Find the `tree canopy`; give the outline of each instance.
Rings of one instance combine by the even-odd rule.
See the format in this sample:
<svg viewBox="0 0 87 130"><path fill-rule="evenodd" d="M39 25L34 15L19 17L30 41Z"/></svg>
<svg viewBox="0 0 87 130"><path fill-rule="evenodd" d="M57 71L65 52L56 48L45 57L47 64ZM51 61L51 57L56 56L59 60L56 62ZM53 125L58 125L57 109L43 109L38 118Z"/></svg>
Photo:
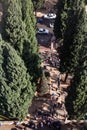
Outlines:
<svg viewBox="0 0 87 130"><path fill-rule="evenodd" d="M69 1L67 0L59 0L57 3L56 8L57 6L57 16L55 20L54 27L54 35L55 35L57 39L63 39L64 37L64 33L66 28L67 18L67 13L69 9Z"/></svg>
<svg viewBox="0 0 87 130"><path fill-rule="evenodd" d="M38 53L38 49L36 37L35 18L33 12L33 5L31 1L32 0L24 0L26 1L18 0L8 0L3 2L4 13L3 14L3 32L3 38L4 40L9 42L15 49L24 61L25 64L27 68L29 74L30 74L32 78L31 77L32 82L36 83L39 75L40 64L39 59Z"/></svg>
<svg viewBox="0 0 87 130"><path fill-rule="evenodd" d="M25 31L25 26L22 20L22 17L21 8L20 8L18 0L5 0L7 1L3 1L3 39L7 41L17 50L20 55L22 55L23 47L24 40L26 39L27 35L27 33Z"/></svg>
<svg viewBox="0 0 87 130"><path fill-rule="evenodd" d="M82 119L87 112L87 40L86 42L80 53L80 55L78 65L75 71L74 77L72 81L70 86L69 87L68 96L66 98L66 108L71 119Z"/></svg>
<svg viewBox="0 0 87 130"><path fill-rule="evenodd" d="M7 43L5 42L0 38L0 115L6 116L9 117L16 117L20 119L21 120L23 120L26 116L28 112L28 108L31 104L32 99L34 94L32 88L33 88L30 81L30 77L24 64L23 60L18 56L16 51Z"/></svg>
<svg viewBox="0 0 87 130"><path fill-rule="evenodd" d="M60 66L60 71L63 72L73 73L78 63L79 53L83 45L85 38L85 34L87 30L86 25L86 21L87 23L86 17L85 6L84 1L76 0L73 1L71 0L69 9L68 13L68 17L67 20L66 29L64 34L64 38L63 45L61 49L61 53L60 55L61 59Z"/></svg>
<svg viewBox="0 0 87 130"><path fill-rule="evenodd" d="M40 74L40 61L39 57L38 48L36 36L36 21L35 17L33 13L33 5L31 1L32 0L21 0L22 2L22 19L24 22L26 26L25 30L26 30L28 38L26 45L25 43L24 45L23 58L28 69L28 71L32 77L32 81L37 82L37 80ZM29 41L29 45L28 43Z"/></svg>

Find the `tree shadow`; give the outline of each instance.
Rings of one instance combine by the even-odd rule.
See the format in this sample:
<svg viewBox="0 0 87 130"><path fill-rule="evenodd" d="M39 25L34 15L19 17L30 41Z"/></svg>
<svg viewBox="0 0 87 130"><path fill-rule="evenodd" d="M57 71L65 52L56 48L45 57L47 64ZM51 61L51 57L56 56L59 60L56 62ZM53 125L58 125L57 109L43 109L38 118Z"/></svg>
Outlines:
<svg viewBox="0 0 87 130"><path fill-rule="evenodd" d="M17 128L13 128L10 130L17 130Z"/></svg>
<svg viewBox="0 0 87 130"><path fill-rule="evenodd" d="M38 34L36 35L38 43L38 44L43 46L47 48L49 48L51 45L51 40L52 34L50 33L48 34Z"/></svg>

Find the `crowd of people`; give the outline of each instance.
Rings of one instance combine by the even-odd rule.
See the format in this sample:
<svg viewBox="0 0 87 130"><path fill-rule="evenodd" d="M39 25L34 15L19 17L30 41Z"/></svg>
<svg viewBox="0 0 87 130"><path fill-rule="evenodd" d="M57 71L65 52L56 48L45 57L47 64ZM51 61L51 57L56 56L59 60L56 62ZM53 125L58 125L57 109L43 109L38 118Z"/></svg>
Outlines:
<svg viewBox="0 0 87 130"><path fill-rule="evenodd" d="M35 115L33 120L32 118L27 124L23 124L24 126L25 127L21 130L26 130L26 127L36 130L38 130L42 128L47 127L51 130L51 129L53 130L57 129L55 130L61 130L61 122L62 121L58 120L58 113L59 115L58 111L55 110L61 109L63 110L65 106L64 107L64 103L63 101L59 102L57 101L59 101L59 97L61 97L61 93L57 94L59 93L55 93L53 92L50 96L50 103L49 110L47 111L43 111L42 108L35 111ZM47 69L47 65L55 68L59 67L60 61L59 55L55 53L46 52L41 54L40 55L41 59L43 59L43 64L44 62L43 69L44 70L46 71ZM61 91L60 88L60 79L61 81L60 75L57 75L55 82L57 87L56 86L56 91ZM53 87L51 83L50 89L54 88Z"/></svg>
<svg viewBox="0 0 87 130"><path fill-rule="evenodd" d="M37 130L42 128L45 127L49 127L49 129L56 130L54 129L58 130L61 130L61 121L57 119L56 121L54 118L54 117L58 117L58 111L57 113L56 109L65 109L63 107L64 103L62 101L61 103L57 102L60 95L56 95L55 93L52 93L50 97L50 101L49 110L47 111L42 110L42 108L40 109L36 109L34 119L28 122L28 124L26 124L26 126L33 129L37 129ZM60 84L58 80L58 88Z"/></svg>
<svg viewBox="0 0 87 130"><path fill-rule="evenodd" d="M58 54L46 51L47 52L41 53L40 52L40 56L43 61L44 65L48 65L52 67L59 68L60 63L60 59Z"/></svg>
<svg viewBox="0 0 87 130"><path fill-rule="evenodd" d="M38 130L44 127L45 129L45 127L50 129L55 130L56 129L57 130L61 130L61 122L58 120L54 120L51 115L51 114L40 110L36 112L38 113L35 115L35 119L34 120L30 120L27 124L23 125L26 127L32 128L30 129ZM37 122L35 122L36 119Z"/></svg>

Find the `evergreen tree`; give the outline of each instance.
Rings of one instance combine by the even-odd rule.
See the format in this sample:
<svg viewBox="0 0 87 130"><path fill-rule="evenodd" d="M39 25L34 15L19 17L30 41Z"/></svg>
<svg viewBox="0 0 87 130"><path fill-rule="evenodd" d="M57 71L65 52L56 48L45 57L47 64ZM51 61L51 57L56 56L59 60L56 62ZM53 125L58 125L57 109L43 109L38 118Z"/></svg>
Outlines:
<svg viewBox="0 0 87 130"><path fill-rule="evenodd" d="M38 52L37 44L36 35L36 22L33 12L33 6L31 0L24 0L26 1L22 0L21 0L22 4L22 20L25 22L26 28L25 27L28 37L29 41L30 39L30 44L31 52L35 53Z"/></svg>
<svg viewBox="0 0 87 130"><path fill-rule="evenodd" d="M33 4L31 0L24 0L26 1L22 0L21 0L22 8L22 20L25 21L26 27L27 32L31 32L28 30L32 29L30 28L31 26L35 29L36 29L36 19L34 15L34 11ZM36 30L34 30L34 31L35 31ZM33 35L36 33L32 32L35 33ZM29 33L28 34L29 36Z"/></svg>
<svg viewBox="0 0 87 130"><path fill-rule="evenodd" d="M3 38L10 43L11 43L12 46L17 50L20 55L22 55L23 47L24 40L26 39L27 35L27 33L25 31L25 26L23 22L22 21L22 16L21 9L19 5L19 1L17 0L3 0L3 31L4 29L3 34Z"/></svg>
<svg viewBox="0 0 87 130"><path fill-rule="evenodd" d="M23 58L25 62L29 72L30 72L30 75L33 76L33 81L34 81L36 82L38 78L39 74L40 66L40 62L39 58L38 49L36 37L36 22L33 12L33 6L31 0L21 0L22 2L22 18L25 23L26 27L26 29L25 27L28 37L28 38L30 42L30 44L25 44L24 47L25 48L23 52Z"/></svg>
<svg viewBox="0 0 87 130"><path fill-rule="evenodd" d="M39 67L39 58L38 54L37 43L35 33L35 20L32 19L35 19L34 16L32 9L33 9L33 5L32 5L31 1L27 0L23 1L15 0L8 0L6 1L4 0L3 5L4 10L3 21L4 21L3 28L4 32L3 33L3 38L11 44L15 49L24 61L28 71L32 78L31 77L32 82L37 82L40 65Z"/></svg>
<svg viewBox="0 0 87 130"><path fill-rule="evenodd" d="M78 63L79 63L76 69L75 74L70 86L69 87L68 96L66 98L66 108L71 119L81 119L87 112L87 42L84 47L84 49L83 47L80 54L80 58Z"/></svg>
<svg viewBox="0 0 87 130"><path fill-rule="evenodd" d="M67 17L67 12L69 9L69 2L71 1L65 0L59 0L57 3L57 16L55 20L54 27L54 35L55 35L57 39L63 39L65 30L66 29Z"/></svg>
<svg viewBox="0 0 87 130"><path fill-rule="evenodd" d="M63 45L61 50L60 59L61 57L60 66L60 70L61 72L72 73L74 72L74 70L78 63L79 53L82 47L85 37L85 33L87 29L86 28L86 17L85 6L84 1L78 0L71 1L73 0L71 0L70 5L70 7L68 12L68 16L66 29L64 35L64 40Z"/></svg>
<svg viewBox="0 0 87 130"><path fill-rule="evenodd" d="M28 108L31 104L32 99L34 94L32 88L31 82L30 81L30 77L27 73L27 70L22 59L18 56L16 51L7 43L1 40L1 37L0 40L0 115L6 116L11 118L12 117L16 117L20 119L21 120L23 120L26 116L28 112Z"/></svg>

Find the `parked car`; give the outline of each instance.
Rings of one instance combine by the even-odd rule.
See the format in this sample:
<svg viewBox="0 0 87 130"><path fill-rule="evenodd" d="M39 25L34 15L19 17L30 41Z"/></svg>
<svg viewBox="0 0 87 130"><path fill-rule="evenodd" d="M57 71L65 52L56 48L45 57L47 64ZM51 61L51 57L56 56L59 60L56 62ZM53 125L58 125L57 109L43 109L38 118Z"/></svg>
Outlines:
<svg viewBox="0 0 87 130"><path fill-rule="evenodd" d="M46 19L55 19L56 18L56 14L54 13L47 13L49 14L45 14L44 17Z"/></svg>
<svg viewBox="0 0 87 130"><path fill-rule="evenodd" d="M47 29L39 28L37 32L39 34L48 34L49 32L49 30Z"/></svg>

